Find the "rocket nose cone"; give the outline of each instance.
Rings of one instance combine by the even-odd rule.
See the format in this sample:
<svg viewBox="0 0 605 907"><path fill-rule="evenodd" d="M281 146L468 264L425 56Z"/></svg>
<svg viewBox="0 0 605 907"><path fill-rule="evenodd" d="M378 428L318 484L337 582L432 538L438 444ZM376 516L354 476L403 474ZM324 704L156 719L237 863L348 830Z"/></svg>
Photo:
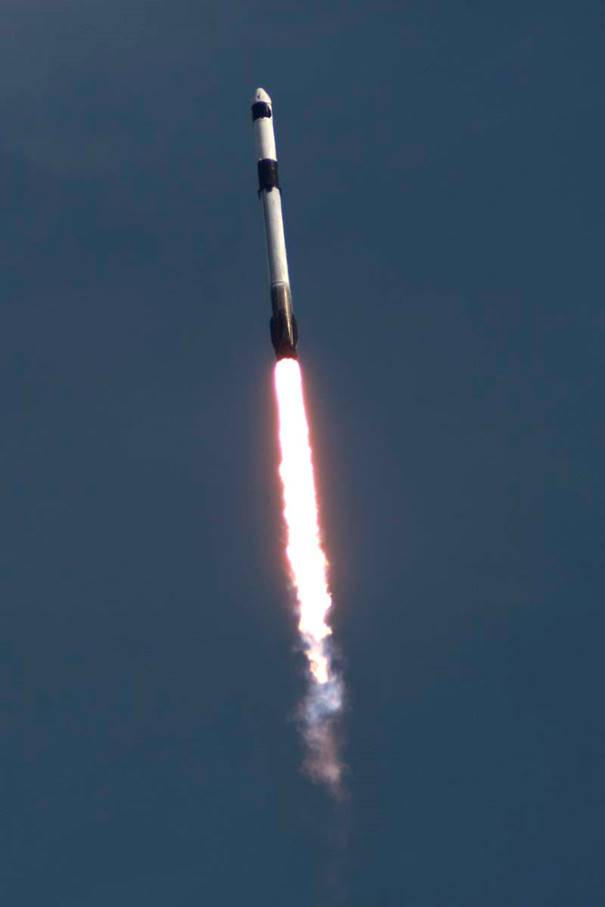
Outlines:
<svg viewBox="0 0 605 907"><path fill-rule="evenodd" d="M253 103L259 102L263 102L268 104L272 104L271 98L267 92L263 88L259 87L255 91L253 99Z"/></svg>

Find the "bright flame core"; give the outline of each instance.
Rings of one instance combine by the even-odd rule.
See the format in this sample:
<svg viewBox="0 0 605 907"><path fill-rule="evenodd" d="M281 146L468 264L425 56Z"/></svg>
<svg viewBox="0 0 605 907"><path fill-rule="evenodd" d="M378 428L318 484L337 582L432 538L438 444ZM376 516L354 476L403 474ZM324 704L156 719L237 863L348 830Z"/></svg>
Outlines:
<svg viewBox="0 0 605 907"><path fill-rule="evenodd" d="M288 358L278 361L275 370L275 384L278 408L281 460L279 470L283 488L284 516L287 529L287 557L298 603L299 628L310 673L310 688L303 712L311 755L309 766L314 774L334 785L338 785L341 773L330 721L342 707L342 683L332 664L329 640L332 631L326 620L332 603L328 587L327 574L328 563L321 545L317 502L308 425L305 410L301 371L297 361Z"/></svg>

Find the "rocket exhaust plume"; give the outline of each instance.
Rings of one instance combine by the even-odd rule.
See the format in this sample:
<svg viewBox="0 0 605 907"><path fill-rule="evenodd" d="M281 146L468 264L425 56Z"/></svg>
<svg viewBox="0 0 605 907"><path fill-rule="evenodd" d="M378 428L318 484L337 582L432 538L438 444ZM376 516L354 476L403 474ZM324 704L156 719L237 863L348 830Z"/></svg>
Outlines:
<svg viewBox="0 0 605 907"><path fill-rule="evenodd" d="M318 508L308 424L305 409L301 370L296 358L282 358L275 365L275 388L277 401L281 460L279 470L283 493L284 515L287 532L286 554L297 600L298 627L308 667L308 691L302 706L302 718L308 750L306 768L313 777L327 783L335 793L339 791L342 773L334 731L334 722L342 707L343 695L342 680L334 668L330 640L332 631L328 623L329 612L332 604L327 577L328 564L320 540Z"/></svg>

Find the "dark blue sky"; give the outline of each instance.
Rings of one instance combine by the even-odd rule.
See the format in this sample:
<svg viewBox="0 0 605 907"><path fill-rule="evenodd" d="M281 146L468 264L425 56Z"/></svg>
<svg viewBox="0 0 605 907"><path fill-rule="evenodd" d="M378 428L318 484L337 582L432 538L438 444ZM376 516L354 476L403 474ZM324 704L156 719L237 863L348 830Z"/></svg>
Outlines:
<svg viewBox="0 0 605 907"><path fill-rule="evenodd" d="M105 907L109 904L325 907L601 907L605 888L603 655L603 345L605 330L603 262L603 4L543 2L209 3L190 0L4 0L0 13L2 234L0 600L0 892L10 907ZM316 448L324 523L350 704L343 724L350 800L338 808L300 773L301 746L292 717L305 684L283 569L268 328L269 302L248 100L258 84L274 96L292 277Z"/></svg>

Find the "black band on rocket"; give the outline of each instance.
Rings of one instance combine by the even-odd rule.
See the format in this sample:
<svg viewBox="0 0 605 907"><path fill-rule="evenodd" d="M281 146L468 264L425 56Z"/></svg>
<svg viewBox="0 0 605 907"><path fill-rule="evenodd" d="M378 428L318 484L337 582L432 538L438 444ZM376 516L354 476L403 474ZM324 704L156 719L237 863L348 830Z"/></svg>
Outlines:
<svg viewBox="0 0 605 907"><path fill-rule="evenodd" d="M269 159L262 159L258 161L259 192L263 190L271 191L274 187L280 189L278 177L278 168L277 161Z"/></svg>
<svg viewBox="0 0 605 907"><path fill-rule="evenodd" d="M275 284L271 286L271 299L273 314L276 316L281 313L291 311L292 305L292 301L291 292L289 286L285 284Z"/></svg>
<svg viewBox="0 0 605 907"><path fill-rule="evenodd" d="M260 118L265 117L271 118L272 114L270 105L265 102L257 102L252 105L252 117L253 121Z"/></svg>

